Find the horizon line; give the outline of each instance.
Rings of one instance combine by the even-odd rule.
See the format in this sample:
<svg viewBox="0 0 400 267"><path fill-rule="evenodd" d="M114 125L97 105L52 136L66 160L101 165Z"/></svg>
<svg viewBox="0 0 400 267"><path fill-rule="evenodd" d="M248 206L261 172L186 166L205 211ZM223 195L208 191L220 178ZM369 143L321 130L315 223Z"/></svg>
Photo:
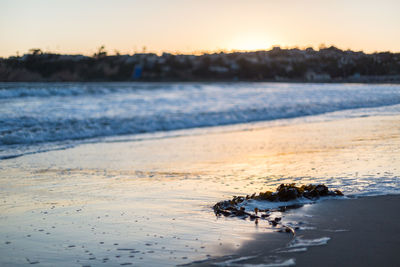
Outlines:
<svg viewBox="0 0 400 267"><path fill-rule="evenodd" d="M113 52L111 52L103 45L97 48L97 52L101 51L105 52L109 56L125 55L146 54L155 54L159 56L165 53L176 55L194 55L198 56L210 54L228 53L226 54L235 53L241 53L264 52L271 51L275 48L279 48L283 50L290 50L294 49L305 50L310 48L316 51L321 51L321 50L333 47L343 51L361 52L365 54L390 53L395 54L400 53L400 51L384 50L375 50L372 52L367 52L363 50L354 50L350 48L344 49L332 44L329 45L321 44L318 47L314 46L300 46L296 45L292 46L288 46L272 45L264 49L219 49L219 48L212 50L193 50L189 52L182 51L160 50L162 51L147 50L145 45L141 51L136 50L130 53L128 52L121 52L117 49L109 49ZM50 50L49 49L43 50L40 48L30 48L24 54L19 54L19 51L16 51L16 54L11 54L7 56L0 56L0 58L20 57L24 55L31 54L33 50L37 50L44 54L72 55L79 55L91 57L95 55L95 53L88 53L74 52L70 53Z"/></svg>

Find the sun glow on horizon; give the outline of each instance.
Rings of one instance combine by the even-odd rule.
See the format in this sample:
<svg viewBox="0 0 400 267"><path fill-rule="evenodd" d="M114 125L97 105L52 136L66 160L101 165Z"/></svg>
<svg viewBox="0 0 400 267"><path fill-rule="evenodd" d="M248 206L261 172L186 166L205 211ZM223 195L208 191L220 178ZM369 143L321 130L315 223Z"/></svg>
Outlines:
<svg viewBox="0 0 400 267"><path fill-rule="evenodd" d="M400 36L398 32L400 25L400 17L397 13L400 8L400 0L353 0L322 1L316 0L281 1L251 0L247 1L233 0L221 0L217 1L207 0L196 1L174 0L167 1L157 0L139 1L117 0L89 0L85 1L73 0L39 0L35 1L25 0L1 0L0 8L0 58L18 54L21 55L33 48L39 48L44 51L60 53L93 55L102 44L110 53L132 54L136 52L153 52L159 54L165 52L177 54L215 52L270 50L273 46L288 47L311 47L318 48L319 44L333 45L340 48L371 53L379 51L400 52Z"/></svg>
<svg viewBox="0 0 400 267"><path fill-rule="evenodd" d="M254 33L243 33L245 34L238 35L228 43L226 50L235 51L252 51L265 50L269 50L274 44L267 36Z"/></svg>

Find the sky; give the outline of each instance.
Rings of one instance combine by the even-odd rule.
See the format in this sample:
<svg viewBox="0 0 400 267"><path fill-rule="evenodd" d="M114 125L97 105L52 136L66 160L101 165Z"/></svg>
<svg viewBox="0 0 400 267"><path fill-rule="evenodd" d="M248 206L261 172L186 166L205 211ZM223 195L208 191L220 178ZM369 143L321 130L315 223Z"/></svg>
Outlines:
<svg viewBox="0 0 400 267"><path fill-rule="evenodd" d="M27 53L30 48L39 48L45 51L59 53L93 55L103 44L109 53L131 54L135 52L148 52L195 53L240 50L269 50L272 46L291 47L312 47L317 48L322 44L327 46L334 45L342 49L362 50L366 52L385 51L400 52L400 0L234 0L111 0L0 0L0 58Z"/></svg>

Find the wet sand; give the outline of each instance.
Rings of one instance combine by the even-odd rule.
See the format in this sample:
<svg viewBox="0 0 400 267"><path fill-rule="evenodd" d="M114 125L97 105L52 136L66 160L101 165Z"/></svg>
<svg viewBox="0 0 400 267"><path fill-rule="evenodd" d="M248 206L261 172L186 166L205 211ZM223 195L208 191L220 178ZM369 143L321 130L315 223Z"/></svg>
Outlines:
<svg viewBox="0 0 400 267"><path fill-rule="evenodd" d="M239 250L231 251L231 255L207 261L200 264L192 264L192 266L206 266L210 265L221 266L236 266L264 264L288 266L294 265L301 266L399 266L400 232L400 195L365 197L355 199L327 200L295 210L291 210L283 214L283 223L301 225L295 236L286 233L268 234L256 234L253 240L246 243Z"/></svg>
<svg viewBox="0 0 400 267"><path fill-rule="evenodd" d="M274 127L250 127L246 130L218 132L176 137L136 141L107 142L81 145L71 149L47 152L0 161L0 266L23 266L27 264L37 264L41 266L96 266L102 264L113 266L128 264L143 266L170 266L218 258L235 254L238 249L252 251L251 242L258 242L257 247L282 248L291 238L285 234L276 233L274 228L265 223L260 224L235 218L216 218L211 207L220 200L229 199L233 196L274 189L281 183L295 182L299 184L314 183L324 183L333 189L341 189L346 194L380 191L397 193L400 186L400 116L383 116L339 120L326 122L296 124ZM326 247L313 247L303 254L305 258L316 249L327 249L337 237L347 233L333 233ZM293 258L281 252L278 258L266 258L264 263ZM321 210L329 201L298 210L300 215L321 205ZM381 215L383 224L389 223L389 216ZM266 242L263 234L270 234L270 242ZM295 262L302 264L301 253ZM326 236L316 234L314 238ZM283 219L289 219L289 212Z"/></svg>
<svg viewBox="0 0 400 267"><path fill-rule="evenodd" d="M316 230L310 230L300 234L307 238L317 235L323 235L331 238L326 246L316 247L310 248L308 252L294 256L298 266L317 266L321 263L326 266L399 266L400 262L399 254L400 248L400 205L400 195L394 196L367 197L353 200L335 201L328 201L313 206L305 213L314 216L309 219L309 223L315 225ZM330 232L332 229L343 230L347 231ZM299 211L294 215L299 215Z"/></svg>

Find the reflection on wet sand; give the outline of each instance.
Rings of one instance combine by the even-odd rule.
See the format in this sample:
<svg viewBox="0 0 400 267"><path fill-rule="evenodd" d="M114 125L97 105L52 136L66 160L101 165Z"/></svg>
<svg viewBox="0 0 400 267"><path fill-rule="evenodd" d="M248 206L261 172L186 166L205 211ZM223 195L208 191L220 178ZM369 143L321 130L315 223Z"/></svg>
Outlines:
<svg viewBox="0 0 400 267"><path fill-rule="evenodd" d="M240 195L274 189L281 183L323 183L334 188L339 188L348 195L374 191L387 192L398 190L400 172L398 168L400 156L399 116L352 119L230 132L177 137L144 141L88 144L65 150L48 152L11 159L0 162L0 213L1 265L37 264L44 266L96 265L103 262L110 266L131 264L159 266L189 263L226 255L241 249L246 242L254 239L253 233L270 233L270 238L266 247L277 247L289 237L283 233L271 233L276 230L272 225L231 218L216 218L211 207L218 201Z"/></svg>

